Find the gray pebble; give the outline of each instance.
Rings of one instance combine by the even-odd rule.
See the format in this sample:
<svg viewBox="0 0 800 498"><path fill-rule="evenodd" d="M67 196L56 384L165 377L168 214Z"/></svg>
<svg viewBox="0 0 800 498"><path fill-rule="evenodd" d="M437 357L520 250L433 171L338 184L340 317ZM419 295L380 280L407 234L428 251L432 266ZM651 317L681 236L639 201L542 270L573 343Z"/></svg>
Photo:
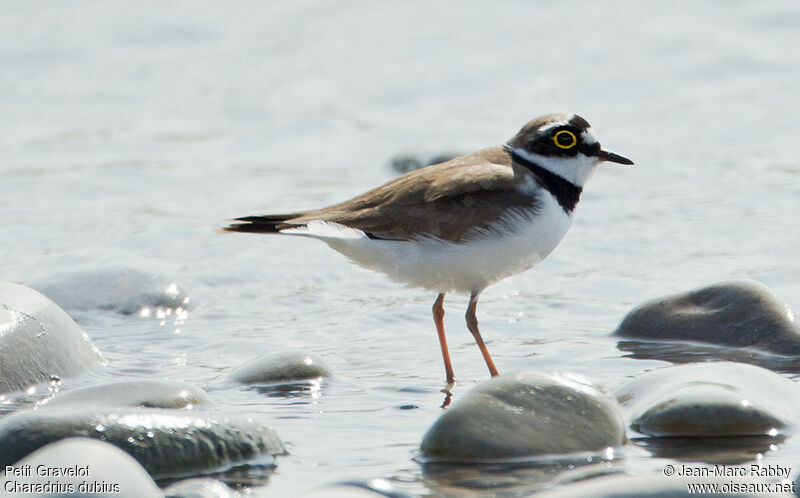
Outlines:
<svg viewBox="0 0 800 498"><path fill-rule="evenodd" d="M618 447L626 442L625 425L619 408L615 400L585 378L570 374L539 372L520 372L496 377L475 387L444 412L424 436L421 449L426 457L435 461L470 461L590 452L602 453L609 447Z"/></svg>
<svg viewBox="0 0 800 498"><path fill-rule="evenodd" d="M46 445L13 465L11 474L5 469L2 487L11 496L80 496L104 498L159 498L163 496L160 490L142 466L128 454L111 444L88 438L70 438ZM24 491L26 485L35 486L49 486L48 490L38 494ZM45 475L52 470L68 469L65 475L51 476ZM22 475L13 475L17 471ZM29 475L25 476L27 467Z"/></svg>
<svg viewBox="0 0 800 498"><path fill-rule="evenodd" d="M32 286L49 297L63 308L69 311L77 310L81 311L97 309L117 312L125 315L138 314L153 308L157 309L184 310L190 308L190 298L179 285L172 280L133 269L121 267L68 273L35 283Z"/></svg>
<svg viewBox="0 0 800 498"><path fill-rule="evenodd" d="M106 406L158 408L183 408L190 407L206 402L209 398L203 389L187 383L158 380L143 379L137 380L120 381L88 386L61 393L43 402L41 406L48 408L69 405L101 407Z"/></svg>
<svg viewBox="0 0 800 498"><path fill-rule="evenodd" d="M616 330L616 335L629 338L665 341L683 341L700 342L732 347L754 348L782 355L800 355L800 330L789 307L763 284L755 281L731 281L717 284L703 288L656 299L640 305L626 315Z"/></svg>
<svg viewBox="0 0 800 498"><path fill-rule="evenodd" d="M794 382L769 370L751 365L727 362L715 362L684 365L657 369L639 376L617 390L615 394L634 430L652 436L755 436L762 435L777 436L800 422L800 390Z"/></svg>
<svg viewBox="0 0 800 498"><path fill-rule="evenodd" d="M79 373L103 360L101 354L85 332L58 306L42 294L27 287L6 282L0 282L0 358L0 394L23 389L34 384Z"/></svg>
<svg viewBox="0 0 800 498"><path fill-rule="evenodd" d="M103 440L123 450L134 458L155 478L178 477L228 469L232 466L254 460L263 465L275 464L273 456L287 453L285 447L273 430L251 419L207 413L153 409L85 409L81 407L66 406L61 408L17 412L0 420L0 467L11 464L48 444L70 437L85 437Z"/></svg>
<svg viewBox="0 0 800 498"><path fill-rule="evenodd" d="M315 354L298 351L291 351L268 354L255 359L233 370L229 375L230 379L242 384L260 384L279 383L317 379L330 376L330 371L321 358Z"/></svg>

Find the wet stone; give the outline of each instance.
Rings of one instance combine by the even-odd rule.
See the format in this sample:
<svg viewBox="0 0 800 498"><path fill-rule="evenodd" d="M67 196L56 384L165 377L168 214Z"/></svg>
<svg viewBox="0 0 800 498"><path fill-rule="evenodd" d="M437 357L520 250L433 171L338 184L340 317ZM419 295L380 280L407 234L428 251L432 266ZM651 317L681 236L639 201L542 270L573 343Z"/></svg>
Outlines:
<svg viewBox="0 0 800 498"><path fill-rule="evenodd" d="M767 287L757 281L734 281L720 283L704 288L660 298L641 304L624 317L615 333L621 337L660 341L683 341L700 342L729 347L753 348L781 355L800 355L800 330L789 307Z"/></svg>
<svg viewBox="0 0 800 498"><path fill-rule="evenodd" d="M188 296L178 284L169 279L129 268L107 268L109 269L74 272L36 283L32 286L49 297L63 308L69 311L77 310L82 311L97 309L117 312L125 315L146 313L151 309L187 310L191 302Z"/></svg>
<svg viewBox="0 0 800 498"><path fill-rule="evenodd" d="M584 377L568 374L540 372L520 372L496 377L475 387L442 414L425 435L422 444L422 451L429 461L447 461L451 462L546 456L552 457L580 453L604 454L609 447L618 447L626 442L625 425L616 401Z"/></svg>
<svg viewBox="0 0 800 498"><path fill-rule="evenodd" d="M284 446L273 430L251 419L207 413L153 409L108 409L88 410L80 407L67 407L18 412L0 419L0 468L13 463L48 444L71 437L85 437L103 440L123 450L139 462L153 478L182 477L215 471L223 471L240 464L267 466L274 465L274 456L287 453Z"/></svg>
<svg viewBox="0 0 800 498"><path fill-rule="evenodd" d="M44 446L13 465L11 473L6 466L1 489L13 496L86 496L112 498L159 498L163 496L159 488L140 464L128 454L111 444L87 438L70 438ZM75 469L62 475L48 476L47 473L60 471L62 469ZM35 492L37 486L51 486L41 493ZM24 490L28 484L34 492Z"/></svg>
<svg viewBox="0 0 800 498"><path fill-rule="evenodd" d="M60 308L45 296L30 288L6 282L0 282L0 394L23 389L41 382L76 374L102 361L102 356L85 332Z"/></svg>
<svg viewBox="0 0 800 498"><path fill-rule="evenodd" d="M206 402L209 398L203 389L188 383L144 379L140 380L121 381L84 387L61 393L43 402L40 406L49 408L70 405L101 407L106 406L155 408L183 408L190 407Z"/></svg>
<svg viewBox="0 0 800 498"><path fill-rule="evenodd" d="M259 384L282 383L311 380L330 376L330 371L321 358L314 354L297 351L268 354L258 358L230 372L229 378L237 383L250 385Z"/></svg>
<svg viewBox="0 0 800 498"><path fill-rule="evenodd" d="M751 365L727 362L682 365L653 370L634 379L615 393L632 428L641 433L653 436L690 437L725 436L776 436L788 434L800 421L800 387L790 380L769 370Z"/></svg>

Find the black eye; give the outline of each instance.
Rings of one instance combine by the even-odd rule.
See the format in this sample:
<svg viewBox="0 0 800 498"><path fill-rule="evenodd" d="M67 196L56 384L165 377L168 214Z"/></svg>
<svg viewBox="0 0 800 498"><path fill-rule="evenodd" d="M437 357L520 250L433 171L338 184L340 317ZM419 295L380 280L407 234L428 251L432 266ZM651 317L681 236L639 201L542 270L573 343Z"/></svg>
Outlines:
<svg viewBox="0 0 800 498"><path fill-rule="evenodd" d="M561 130L554 134L553 139L556 146L562 149L570 149L574 147L577 143L577 139L574 133L567 130Z"/></svg>

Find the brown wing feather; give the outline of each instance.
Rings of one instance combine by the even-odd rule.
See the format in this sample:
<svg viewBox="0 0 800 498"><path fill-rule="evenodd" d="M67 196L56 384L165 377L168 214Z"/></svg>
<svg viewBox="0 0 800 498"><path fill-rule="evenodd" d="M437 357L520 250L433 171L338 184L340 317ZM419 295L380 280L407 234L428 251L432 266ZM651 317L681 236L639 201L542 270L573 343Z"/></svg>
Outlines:
<svg viewBox="0 0 800 498"><path fill-rule="evenodd" d="M486 228L497 221L511 209L522 209L537 210L539 206L536 197L515 191L498 191L477 192L440 198L434 201L402 206L391 204L375 208L340 214L329 218L324 221L332 221L361 230L377 238L399 240L406 240L428 236L455 242L463 239L476 229Z"/></svg>
<svg viewBox="0 0 800 498"><path fill-rule="evenodd" d="M502 217L509 209L518 208L536 209L538 199L530 194L522 193L515 189L514 176L509 155L502 147L494 147L412 172L348 201L302 215L285 221L291 224L303 224L313 221L330 221L363 231L377 238L405 240L427 236L432 236L451 241L460 241L475 228L485 228Z"/></svg>

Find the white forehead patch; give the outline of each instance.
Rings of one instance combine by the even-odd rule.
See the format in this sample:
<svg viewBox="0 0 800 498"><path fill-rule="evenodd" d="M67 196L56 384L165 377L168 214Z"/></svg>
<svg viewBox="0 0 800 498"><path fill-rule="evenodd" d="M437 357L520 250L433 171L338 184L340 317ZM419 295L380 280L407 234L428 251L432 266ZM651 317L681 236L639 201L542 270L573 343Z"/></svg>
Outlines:
<svg viewBox="0 0 800 498"><path fill-rule="evenodd" d="M587 144L591 144L600 143L592 128L590 127L582 132L581 136L583 143Z"/></svg>
<svg viewBox="0 0 800 498"><path fill-rule="evenodd" d="M538 133L543 133L551 129L569 124L569 121L574 118L575 114L563 114L563 120L555 121L543 127L539 128Z"/></svg>

